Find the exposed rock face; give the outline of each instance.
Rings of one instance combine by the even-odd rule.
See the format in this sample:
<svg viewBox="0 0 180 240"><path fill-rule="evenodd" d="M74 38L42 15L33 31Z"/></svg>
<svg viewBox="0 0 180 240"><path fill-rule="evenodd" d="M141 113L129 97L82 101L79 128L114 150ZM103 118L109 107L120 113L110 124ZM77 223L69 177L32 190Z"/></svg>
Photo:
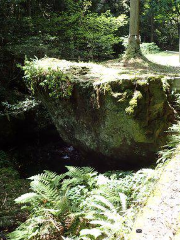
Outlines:
<svg viewBox="0 0 180 240"><path fill-rule="evenodd" d="M76 69L79 65L78 72L72 72L70 80L72 84L71 95L67 98L60 97L56 98L50 97L48 91L41 84L45 79L45 72L39 77L40 81L34 81L34 88L36 93L48 110L63 140L72 145L83 152L88 158L102 160L101 164L107 163L111 166L113 164L121 166L131 164L135 166L152 163L155 155L159 147L165 143L165 132L172 121L174 117L174 112L167 100L167 96L163 87L163 83L160 77L154 77L146 79L123 79L117 72L107 68L97 66L93 64L79 64L75 63L73 68L71 64L61 70L65 74L69 73L71 69ZM111 72L109 80L107 77L108 71ZM57 66L61 66L61 61L59 61ZM55 67L53 71L57 71ZM86 69L86 71L81 70Z"/></svg>

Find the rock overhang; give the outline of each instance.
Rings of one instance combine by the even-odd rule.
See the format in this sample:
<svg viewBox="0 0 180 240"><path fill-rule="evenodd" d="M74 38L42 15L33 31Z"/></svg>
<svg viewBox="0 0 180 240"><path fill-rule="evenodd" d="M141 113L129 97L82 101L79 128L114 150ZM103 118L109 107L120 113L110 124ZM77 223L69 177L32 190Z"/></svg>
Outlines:
<svg viewBox="0 0 180 240"><path fill-rule="evenodd" d="M169 84L165 77L159 75L143 76L120 74L119 70L108 68L99 64L89 63L77 63L54 59L37 60L33 64L29 63L29 69L25 67L25 72L27 76L31 71L31 75L28 80L35 93L47 108L58 130L60 135L64 141L73 145L84 153L86 157L90 156L110 163L114 161L119 165L127 164L142 165L154 161L154 157L159 147L165 144L166 134L165 132L171 124L174 118L174 111L168 101ZM67 95L57 95L58 91L64 91ZM55 95L48 94L52 91L55 92ZM34 76L32 69L36 69ZM63 79L58 77L62 73ZM47 86L45 81L49 81ZM67 87L68 91L63 90Z"/></svg>

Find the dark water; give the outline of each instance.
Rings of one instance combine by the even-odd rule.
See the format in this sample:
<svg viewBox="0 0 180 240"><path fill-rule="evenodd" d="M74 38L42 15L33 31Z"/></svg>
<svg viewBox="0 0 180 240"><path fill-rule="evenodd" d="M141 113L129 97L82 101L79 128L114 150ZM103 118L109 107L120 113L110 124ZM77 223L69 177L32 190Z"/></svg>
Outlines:
<svg viewBox="0 0 180 240"><path fill-rule="evenodd" d="M9 146L4 149L8 154L15 168L19 173L21 178L26 178L36 174L41 173L45 170L49 170L60 174L66 172L66 166L80 166L78 167L88 166L92 167L99 172L104 173L102 172L117 170L136 170L140 169L136 166L128 166L128 163L124 166L118 162L111 160L107 160L102 157L100 159L94 154L89 154L88 159L86 158L72 146L68 145L63 142L54 126L53 127L37 134L26 135L26 137L21 138L17 138L17 141L15 141Z"/></svg>
<svg viewBox="0 0 180 240"><path fill-rule="evenodd" d="M71 146L66 145L59 137L53 138L47 139L35 139L30 142L26 142L13 148L8 151L10 155L14 162L15 167L20 174L21 178L26 178L33 175L43 172L43 170L48 170L53 171L58 173L62 173L66 171L66 166L82 166L82 159L80 155L77 150L76 150Z"/></svg>

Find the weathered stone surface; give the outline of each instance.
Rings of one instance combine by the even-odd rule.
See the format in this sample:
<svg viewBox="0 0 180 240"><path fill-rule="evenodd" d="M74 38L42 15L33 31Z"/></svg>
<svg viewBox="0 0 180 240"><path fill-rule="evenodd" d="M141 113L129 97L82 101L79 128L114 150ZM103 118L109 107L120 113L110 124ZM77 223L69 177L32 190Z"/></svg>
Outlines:
<svg viewBox="0 0 180 240"><path fill-rule="evenodd" d="M79 69L77 63L73 64L71 63L65 68L61 68L64 73L70 72L73 68L79 71L72 71L71 80L73 87L71 97L67 98L53 98L49 96L47 89L38 84L45 79L44 74L38 78L42 80L34 84L34 88L36 93L48 110L63 140L80 150L89 158L94 159L101 159L105 163L126 166L129 164L138 165L148 164L154 162L154 155L157 151L165 142L165 132L172 121L174 117L174 112L167 100L161 77L154 77L145 79L137 78L123 79L123 76L119 76L117 71L110 69L90 64L79 64ZM58 61L58 67L61 66L61 61ZM55 72L57 68L53 65ZM81 71L86 68L85 72Z"/></svg>

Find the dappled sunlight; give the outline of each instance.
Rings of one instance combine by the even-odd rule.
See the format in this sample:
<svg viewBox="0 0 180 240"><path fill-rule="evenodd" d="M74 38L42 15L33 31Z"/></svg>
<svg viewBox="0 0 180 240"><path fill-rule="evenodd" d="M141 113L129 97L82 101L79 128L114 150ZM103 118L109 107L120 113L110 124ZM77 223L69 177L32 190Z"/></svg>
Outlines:
<svg viewBox="0 0 180 240"><path fill-rule="evenodd" d="M180 74L180 69L177 64L178 64L178 59L177 54L168 56L170 55L169 54L161 53L158 53L154 54L149 54L142 58L139 58L131 59L127 61L122 61L118 59L114 60L110 60L103 63L106 67L110 68L114 68L119 70L119 74L121 75L122 80L125 76L129 78L135 77L139 77L144 78L144 77L161 75L169 76L178 75ZM171 64L167 65L166 66L165 61L171 63Z"/></svg>
<svg viewBox="0 0 180 240"><path fill-rule="evenodd" d="M162 53L152 54L147 54L146 56L148 59L149 60L155 63L156 63L167 66L175 66L180 67L179 56L179 54L177 53L172 53L164 52L160 52Z"/></svg>
<svg viewBox="0 0 180 240"><path fill-rule="evenodd" d="M179 48L179 33L180 1L165 0L161 1L149 0L62 0L58 1L28 0L2 0L0 6L0 51L0 175L0 240L176 240L180 239L180 163L180 54L174 51Z"/></svg>

